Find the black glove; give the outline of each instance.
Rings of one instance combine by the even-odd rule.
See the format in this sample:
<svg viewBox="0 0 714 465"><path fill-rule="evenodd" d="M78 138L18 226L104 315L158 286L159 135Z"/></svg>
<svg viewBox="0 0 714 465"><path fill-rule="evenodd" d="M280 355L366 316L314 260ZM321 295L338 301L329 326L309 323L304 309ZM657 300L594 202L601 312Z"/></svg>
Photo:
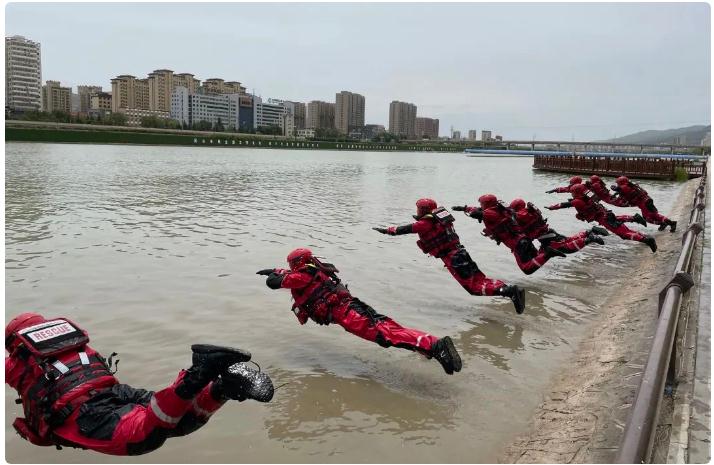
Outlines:
<svg viewBox="0 0 714 465"><path fill-rule="evenodd" d="M545 208L549 210L552 210L555 209L550 206L546 206L543 208Z"/></svg>
<svg viewBox="0 0 714 465"><path fill-rule="evenodd" d="M388 229L384 228L373 227L372 229L383 234L388 234Z"/></svg>
<svg viewBox="0 0 714 465"><path fill-rule="evenodd" d="M555 193L556 191L556 189L552 189L544 192L548 194L552 193Z"/></svg>
<svg viewBox="0 0 714 465"><path fill-rule="evenodd" d="M257 275L261 275L268 276L274 273L275 269L264 269L257 272L256 273Z"/></svg>
<svg viewBox="0 0 714 465"><path fill-rule="evenodd" d="M466 211L464 210L468 207L465 205L463 206L453 206L451 207L453 211Z"/></svg>

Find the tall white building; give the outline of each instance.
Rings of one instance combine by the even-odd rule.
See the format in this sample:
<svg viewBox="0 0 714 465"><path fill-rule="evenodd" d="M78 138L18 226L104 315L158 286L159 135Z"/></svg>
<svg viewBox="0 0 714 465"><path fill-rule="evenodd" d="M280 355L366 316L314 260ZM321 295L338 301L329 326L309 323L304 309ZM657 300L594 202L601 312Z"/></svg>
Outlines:
<svg viewBox="0 0 714 465"><path fill-rule="evenodd" d="M239 125L239 94L209 94L191 93L187 87L175 87L171 97L170 117L190 126L201 121L210 122L213 126L219 122L227 129L232 128L237 131Z"/></svg>
<svg viewBox="0 0 714 465"><path fill-rule="evenodd" d="M277 126L281 128L283 135L290 136L294 136L294 116L292 112L292 102L286 102L275 99L269 99L268 102L263 102L261 97L254 97L253 101L254 109L254 128L257 129L261 127Z"/></svg>
<svg viewBox="0 0 714 465"><path fill-rule="evenodd" d="M40 44L20 36L6 37L6 89L5 93L6 99L5 105L13 110L22 111L40 110L42 106L41 61Z"/></svg>

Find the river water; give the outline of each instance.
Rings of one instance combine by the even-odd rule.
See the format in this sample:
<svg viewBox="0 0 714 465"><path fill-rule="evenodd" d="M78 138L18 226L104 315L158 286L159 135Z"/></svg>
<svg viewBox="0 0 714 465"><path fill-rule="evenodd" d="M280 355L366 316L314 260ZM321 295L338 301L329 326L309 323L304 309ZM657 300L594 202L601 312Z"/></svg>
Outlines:
<svg viewBox="0 0 714 465"><path fill-rule="evenodd" d="M468 203L487 191L509 201L518 195L541 206L565 200L567 196L543 192L567 181L568 175L532 172L530 158L478 158L455 154L285 151L281 150L6 143L6 321L23 310L73 318L90 332L93 347L105 354L120 352L119 380L137 387L161 389L190 363L189 345L200 341L246 347L280 387L272 403L228 403L204 428L185 438L170 439L159 451L137 458L116 458L85 451L34 447L14 434L10 422L22 410L14 404L15 392L6 388L6 460L18 462L493 462L507 441L525 429L549 379L573 349L611 287L632 275L626 264L635 254L650 253L646 246L613 238L565 259L554 259L532 276L521 274L508 250L481 236L479 222L457 214L456 230L484 273L528 288L526 314L516 315L507 299L469 296L438 261L419 252L413 236L386 237L371 230L371 226L409 223L418 198L430 195L446 206ZM447 377L437 363L400 349L385 349L350 335L337 326L299 325L291 312L289 291L270 291L255 270L284 266L288 251L305 245L338 267L354 295L403 324L438 335L452 335L465 363L461 373ZM681 186L664 182L642 181L662 212L667 213ZM570 235L585 227L570 209L547 213L553 228Z"/></svg>

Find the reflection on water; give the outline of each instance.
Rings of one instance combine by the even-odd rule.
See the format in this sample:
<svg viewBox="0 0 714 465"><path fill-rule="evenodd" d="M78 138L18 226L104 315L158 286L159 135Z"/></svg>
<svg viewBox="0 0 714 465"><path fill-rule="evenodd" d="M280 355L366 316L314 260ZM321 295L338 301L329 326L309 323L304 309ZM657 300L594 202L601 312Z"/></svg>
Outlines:
<svg viewBox="0 0 714 465"><path fill-rule="evenodd" d="M421 444L432 444L436 442L433 432L443 429L454 429L450 409L438 399L414 398L401 392L393 391L371 378L343 378L321 370L315 374L296 376L277 372L282 382L288 382L280 391L281 401L269 405L270 414L266 421L268 436L289 444L291 449L301 449L305 442L327 443L331 439L338 440L346 433L368 431L374 435L408 433L409 437Z"/></svg>
<svg viewBox="0 0 714 465"><path fill-rule="evenodd" d="M457 215L455 226L465 245L486 275L526 287L528 307L524 315L516 315L507 299L469 296L437 261L420 253L413 237L388 237L372 232L371 226L410 223L416 199L430 195L446 206L473 202L488 191L507 201L520 196L541 206L561 201L567 196L543 194L545 190L566 183L568 175L531 172L531 159L471 158L456 154L296 152L273 150L32 144L6 144L6 322L15 313L29 310L69 316L88 329L98 351L122 353L121 382L154 389L162 387L188 362L188 345L197 342L225 343L248 348L281 387L272 404L230 403L196 434L169 443L151 456L123 461L207 462L406 462L493 461L502 443L524 426L550 376L570 351L612 285L628 274L628 261L644 249L611 236L602 247L593 246L566 259L555 258L533 276L522 275L508 251L481 235L482 224ZM290 311L289 293L269 291L255 270L284 265L287 252L305 245L337 266L355 295L400 323L441 336L451 334L463 356L464 370L447 378L437 363L403 350L383 348L350 335L337 326L299 325ZM12 432L10 424L17 411L13 393L6 389L6 458L11 462L118 461L79 451L58 451L28 445ZM660 182L642 182L665 213L680 186ZM587 228L568 211L548 212L551 225L565 235Z"/></svg>

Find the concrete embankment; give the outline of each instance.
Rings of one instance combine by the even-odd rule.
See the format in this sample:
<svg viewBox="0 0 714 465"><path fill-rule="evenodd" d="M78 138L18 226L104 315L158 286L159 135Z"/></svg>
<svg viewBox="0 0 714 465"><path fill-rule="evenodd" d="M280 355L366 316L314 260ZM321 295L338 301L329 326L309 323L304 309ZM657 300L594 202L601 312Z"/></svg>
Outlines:
<svg viewBox="0 0 714 465"><path fill-rule="evenodd" d="M698 180L689 180L680 193L669 217L679 221L680 229L674 235L667 232L655 233L660 250L655 254L641 253L629 270L618 270L622 277L622 285L614 289L602 306L600 316L593 322L575 352L552 381L543 401L534 413L530 430L504 449L501 462L508 463L607 463L614 460L650 347L657 316L658 294L669 280L681 249L682 230L688 222L691 200L698 185ZM669 415L663 406L662 419Z"/></svg>
<svg viewBox="0 0 714 465"><path fill-rule="evenodd" d="M400 151L417 152L442 152L461 153L465 149L462 145L440 142L417 142L411 141L383 143L355 141L317 141L251 134L220 132L188 131L146 128L60 123L52 123L17 121L7 121L5 128L5 141L28 142L110 144L123 144L150 145L251 148L313 150L336 150L394 152Z"/></svg>

